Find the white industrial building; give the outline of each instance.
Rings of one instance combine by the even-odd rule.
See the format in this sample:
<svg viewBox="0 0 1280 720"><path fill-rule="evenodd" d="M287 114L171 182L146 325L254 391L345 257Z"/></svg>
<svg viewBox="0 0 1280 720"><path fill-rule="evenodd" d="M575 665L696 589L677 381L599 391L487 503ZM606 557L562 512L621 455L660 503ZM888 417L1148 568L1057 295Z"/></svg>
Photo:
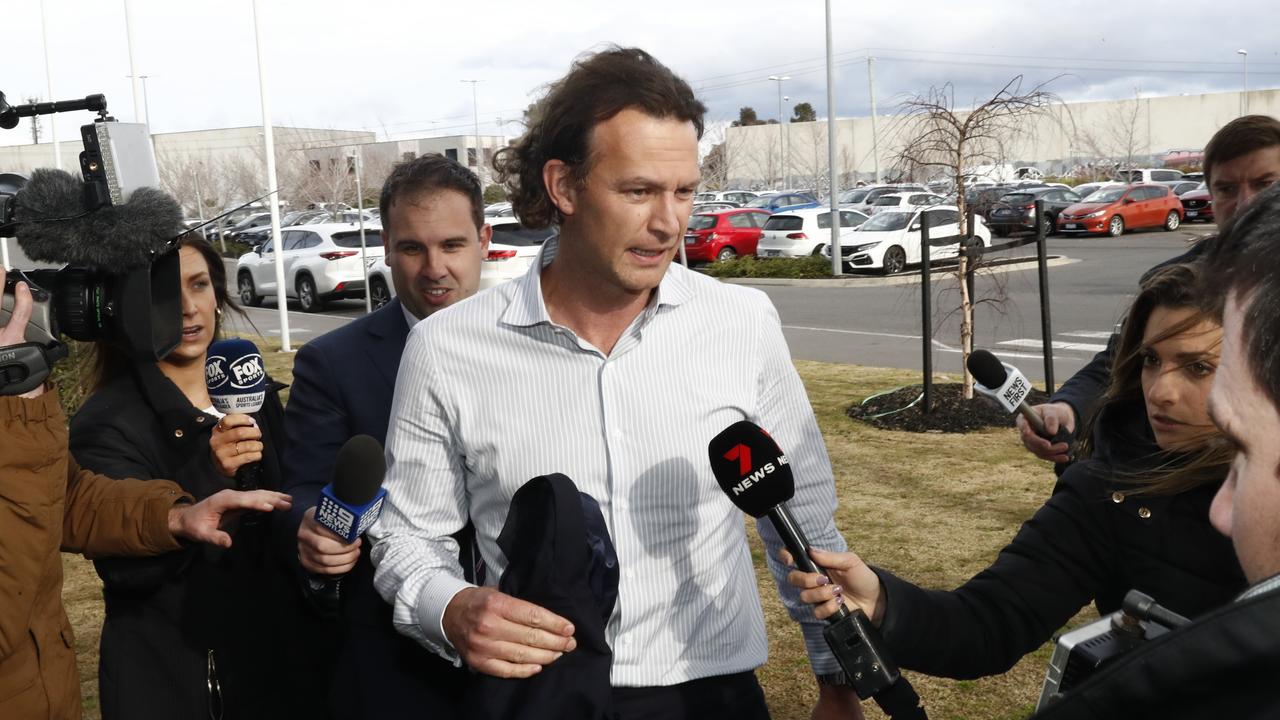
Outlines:
<svg viewBox="0 0 1280 720"><path fill-rule="evenodd" d="M1214 132L1248 108L1248 113L1280 116L1280 89L1263 89L1242 93L1232 92L1092 102L1064 103L1052 106L1005 143L1002 157L993 160L1017 166L1035 166L1049 175L1064 175L1083 164L1101 160L1130 160L1135 164L1158 162L1170 154L1185 151L1176 158L1196 158ZM724 142L726 187L777 188L785 184L794 188L825 187L828 170L827 122L820 120L815 122L759 125L727 128ZM880 114L874 125L871 117L836 119L836 162L842 185L895 176L895 157L902 147L909 124L891 111Z"/></svg>

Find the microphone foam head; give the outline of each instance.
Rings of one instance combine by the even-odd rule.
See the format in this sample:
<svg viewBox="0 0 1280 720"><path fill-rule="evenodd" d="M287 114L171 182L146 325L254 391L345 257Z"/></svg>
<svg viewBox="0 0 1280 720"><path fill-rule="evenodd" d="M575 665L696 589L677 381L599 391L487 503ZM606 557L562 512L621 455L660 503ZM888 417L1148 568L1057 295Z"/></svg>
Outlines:
<svg viewBox="0 0 1280 720"><path fill-rule="evenodd" d="M334 496L343 503L352 506L360 506L369 503L377 494L383 482L386 470L383 448L376 439L368 435L355 435L342 446L336 459L334 475L332 482Z"/></svg>
<svg viewBox="0 0 1280 720"><path fill-rule="evenodd" d="M1007 381L1007 372L1004 366L994 354L984 349L976 349L971 352L967 361L967 368L977 381L987 388L992 389L1001 387Z"/></svg>
<svg viewBox="0 0 1280 720"><path fill-rule="evenodd" d="M266 377L263 359L255 345L250 341L238 338L231 338L213 342L208 349L206 363L206 382L210 396L215 408L221 413L253 413L260 410L265 399Z"/></svg>
<svg viewBox="0 0 1280 720"><path fill-rule="evenodd" d="M790 499L794 493L794 478L786 456L771 436L753 422L743 420L733 424L713 438L708 447L710 463L718 483L729 498L738 508L754 517L761 517L780 504Z"/></svg>

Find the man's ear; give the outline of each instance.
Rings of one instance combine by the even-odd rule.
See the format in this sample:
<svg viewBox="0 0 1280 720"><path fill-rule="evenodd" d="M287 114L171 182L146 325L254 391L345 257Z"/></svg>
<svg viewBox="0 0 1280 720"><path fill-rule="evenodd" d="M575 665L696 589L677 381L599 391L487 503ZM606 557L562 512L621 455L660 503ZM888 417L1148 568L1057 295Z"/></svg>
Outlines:
<svg viewBox="0 0 1280 720"><path fill-rule="evenodd" d="M573 216L576 203L576 197L578 189L577 182L572 176L571 167L561 160L553 159L545 163L542 171L544 184L549 198L563 216Z"/></svg>
<svg viewBox="0 0 1280 720"><path fill-rule="evenodd" d="M485 223L479 231L479 239L481 252L482 256L487 256L487 254L493 231L492 225Z"/></svg>

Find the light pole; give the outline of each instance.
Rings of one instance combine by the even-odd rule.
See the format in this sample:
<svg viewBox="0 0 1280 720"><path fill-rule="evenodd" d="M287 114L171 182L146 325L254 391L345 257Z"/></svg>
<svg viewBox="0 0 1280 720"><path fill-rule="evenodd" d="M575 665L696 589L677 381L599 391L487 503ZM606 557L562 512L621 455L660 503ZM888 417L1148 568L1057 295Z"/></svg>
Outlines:
<svg viewBox="0 0 1280 720"><path fill-rule="evenodd" d="M49 61L45 4L42 0L40 7L41 11L41 21L42 43L44 54L47 96L52 102L55 97L52 90L51 73ZM49 125L51 141L53 145L55 167L62 170L62 162L61 151L56 129L56 115L49 117Z"/></svg>
<svg viewBox="0 0 1280 720"><path fill-rule="evenodd" d="M364 216L362 176L362 157L361 148L358 146L353 149L352 153L356 183L357 201L357 213L361 250L361 266L364 270L366 315L372 311L369 281L369 272L370 268L367 261L367 249Z"/></svg>
<svg viewBox="0 0 1280 720"><path fill-rule="evenodd" d="M465 79L460 82L472 84L473 100L473 129L475 138L476 166L477 170L476 173L483 191L485 181L483 170L484 166L483 155L478 127L478 122L477 85L480 80L474 79Z"/></svg>
<svg viewBox="0 0 1280 720"><path fill-rule="evenodd" d="M150 132L149 102L149 98L147 90L147 79L151 76L145 75L138 75L137 79L141 80L142 86L143 108L144 109L142 122L148 125ZM129 75L128 78L132 78L135 76Z"/></svg>
<svg viewBox="0 0 1280 720"><path fill-rule="evenodd" d="M784 126L784 120L782 112L782 104L783 100L782 91L782 82L790 79L789 76L770 75L768 79L777 83L779 126L779 136L780 170L779 175L783 185L781 189L785 189L785 170L786 166L785 153Z"/></svg>
<svg viewBox="0 0 1280 720"><path fill-rule="evenodd" d="M253 0L256 57L258 67L265 161L271 232L270 242L274 252L274 262L277 302L281 335L281 352L292 352L290 337L280 226L278 181L275 159L275 148L267 79L267 71L263 50L263 21L260 0Z"/></svg>
<svg viewBox="0 0 1280 720"><path fill-rule="evenodd" d="M1248 51L1245 49L1239 49L1236 53L1242 56L1242 82L1241 105L1241 116L1248 114L1248 105L1247 66L1247 61Z"/></svg>

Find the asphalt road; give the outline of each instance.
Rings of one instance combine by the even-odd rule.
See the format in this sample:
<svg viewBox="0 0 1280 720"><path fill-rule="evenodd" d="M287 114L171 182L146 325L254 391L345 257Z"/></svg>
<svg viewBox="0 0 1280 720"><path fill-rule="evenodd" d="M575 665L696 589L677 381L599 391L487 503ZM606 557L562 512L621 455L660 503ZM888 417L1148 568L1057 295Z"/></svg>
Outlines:
<svg viewBox="0 0 1280 720"><path fill-rule="evenodd" d="M918 271L894 278L858 277L842 287L817 287L801 285L755 285L770 296L779 312L792 355L799 359L914 369L923 368L921 289ZM1049 269L1050 303L1055 381L1059 385L1101 349L1135 293L1140 276L1152 266L1178 254L1197 237L1214 232L1214 225L1195 224L1171 233L1158 230L1132 232L1120 238L1092 237L1051 237L1048 252L1064 259ZM1038 276L1034 262L978 277L977 296L989 300L980 304L975 316L975 347L986 347L1036 381L1044 380ZM958 292L954 278L940 268L934 270L933 364L935 372L960 372ZM288 312L293 346L351 321L365 312L362 300L333 301L322 313ZM258 334L279 335L278 312L269 298L262 307L247 309ZM1011 257L1034 257L1034 246L1003 253Z"/></svg>

